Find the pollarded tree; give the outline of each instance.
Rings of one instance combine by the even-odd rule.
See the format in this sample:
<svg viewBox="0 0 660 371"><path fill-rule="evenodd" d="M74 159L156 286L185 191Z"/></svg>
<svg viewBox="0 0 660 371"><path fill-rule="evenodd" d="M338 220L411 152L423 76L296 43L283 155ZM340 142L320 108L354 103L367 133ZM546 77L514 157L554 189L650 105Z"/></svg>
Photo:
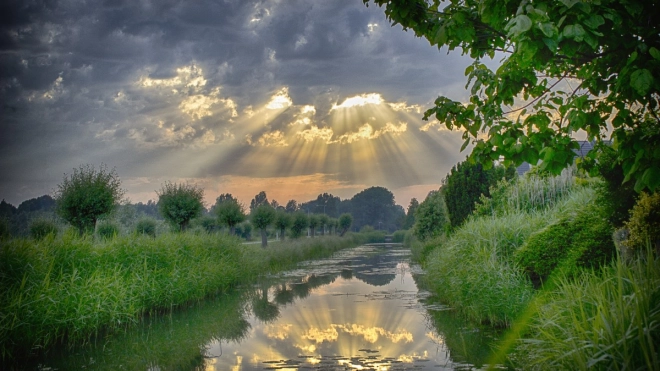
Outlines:
<svg viewBox="0 0 660 371"><path fill-rule="evenodd" d="M177 231L185 231L192 219L200 215L204 208L203 202L204 190L200 187L194 184L174 183L166 182L157 193L159 198L158 203L158 210L165 220Z"/></svg>
<svg viewBox="0 0 660 371"><path fill-rule="evenodd" d="M276 212L276 216L275 218L274 225L279 229L281 238L284 241L286 229L290 227L292 223L292 219L291 215L282 209L278 209Z"/></svg>
<svg viewBox="0 0 660 371"><path fill-rule="evenodd" d="M466 102L454 101L446 97L437 98L434 107L425 112L424 119L435 117L449 129L463 130L464 148L471 142L475 145L470 158L488 168L496 160L504 159L504 165L540 162L540 168L556 174L573 162L574 150L578 148L574 133L583 133L589 139L603 144L612 139L618 162L624 171L624 182L632 182L636 191L647 189L653 191L660 188L660 124L660 8L656 1L640 0L619 1L544 0L524 1L489 0L444 1L440 0L372 0L380 6L385 6L385 14L390 21L414 32L439 48L446 46L451 50L459 47L475 61L465 70L470 96ZM485 57L501 59L500 66L494 71L482 61ZM599 145L588 158L593 159L604 146Z"/></svg>
<svg viewBox="0 0 660 371"><path fill-rule="evenodd" d="M310 214L308 219L311 237L314 238L316 229L319 226L320 222L319 216L315 214Z"/></svg>
<svg viewBox="0 0 660 371"><path fill-rule="evenodd" d="M250 212L251 212L261 205L264 204L270 205L270 203L267 198L266 192L265 191L261 191L251 200L250 205Z"/></svg>
<svg viewBox="0 0 660 371"><path fill-rule="evenodd" d="M218 197L214 210L218 218L219 224L229 227L231 236L235 234L235 226L244 221L246 217L243 206L239 202L238 200L234 198L229 194L222 198Z"/></svg>
<svg viewBox="0 0 660 371"><path fill-rule="evenodd" d="M328 225L329 219L328 215L324 214L321 214L318 216L319 220L319 225L321 228L321 235L324 235L326 226Z"/></svg>
<svg viewBox="0 0 660 371"><path fill-rule="evenodd" d="M298 238L303 235L303 231L309 226L309 221L308 217L304 212L300 211L296 211L293 216L292 224L290 228L291 232L291 238Z"/></svg>
<svg viewBox="0 0 660 371"><path fill-rule="evenodd" d="M103 164L96 170L94 166L87 164L73 170L72 174L64 177L55 194L57 214L77 228L80 234L93 231L97 221L100 217L108 215L120 201L125 192L121 187L121 183L115 169L109 170Z"/></svg>
<svg viewBox="0 0 660 371"><path fill-rule="evenodd" d="M353 222L353 218L351 214L345 213L340 216L338 220L338 228L340 235L340 236L344 236L345 233L350 229Z"/></svg>
<svg viewBox="0 0 660 371"><path fill-rule="evenodd" d="M251 216L251 222L256 228L260 229L262 241L262 246L263 248L267 247L267 230L268 226L274 222L276 213L274 209L267 203L265 203L258 206L252 211Z"/></svg>
<svg viewBox="0 0 660 371"><path fill-rule="evenodd" d="M426 198L417 208L415 212L415 223L413 227L413 233L418 239L423 241L427 239L439 236L445 234L450 225L450 220L444 196L442 191L431 191Z"/></svg>

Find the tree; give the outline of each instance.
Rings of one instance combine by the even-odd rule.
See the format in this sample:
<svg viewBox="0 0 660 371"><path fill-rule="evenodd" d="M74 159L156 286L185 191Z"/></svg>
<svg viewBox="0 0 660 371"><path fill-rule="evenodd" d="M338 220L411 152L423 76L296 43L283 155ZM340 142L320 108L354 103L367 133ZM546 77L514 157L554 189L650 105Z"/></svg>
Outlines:
<svg viewBox="0 0 660 371"><path fill-rule="evenodd" d="M427 239L442 235L446 232L450 224L450 220L444 195L442 191L431 191L426 198L418 207L415 212L415 223L413 227L413 233L419 240L423 241Z"/></svg>
<svg viewBox="0 0 660 371"><path fill-rule="evenodd" d="M487 169L479 163L473 163L467 160L453 167L448 175L443 181L443 191L452 227L457 227L461 225L468 216L472 213L475 208L475 202L479 201L481 194L490 198L490 187L495 185L498 181L504 178L510 179L515 176L515 170L511 167L506 170L501 166L497 166Z"/></svg>
<svg viewBox="0 0 660 371"><path fill-rule="evenodd" d="M298 205L296 200L295 200L292 199L287 202L285 209L287 213L292 213L298 210Z"/></svg>
<svg viewBox="0 0 660 371"><path fill-rule="evenodd" d="M264 204L270 205L269 200L268 202L267 196L265 191L261 191L259 194L255 195L255 197L251 200L250 207L250 212L251 212L261 205Z"/></svg>
<svg viewBox="0 0 660 371"><path fill-rule="evenodd" d="M329 219L328 215L324 214L322 214L318 216L319 220L319 225L321 228L321 235L325 235L325 228L328 224L329 223Z"/></svg>
<svg viewBox="0 0 660 371"><path fill-rule="evenodd" d="M160 213L167 222L177 231L185 231L192 219L200 215L204 209L203 201L204 191L202 188L194 184L187 184L166 182L157 193L159 198L158 203L158 208Z"/></svg>
<svg viewBox="0 0 660 371"><path fill-rule="evenodd" d="M69 176L65 175L55 194L57 214L65 220L77 228L81 235L86 232L93 232L98 219L109 214L121 200L125 192L121 187L121 183L115 169L109 170L102 164L98 169L88 164L73 169L73 173Z"/></svg>
<svg viewBox="0 0 660 371"><path fill-rule="evenodd" d="M213 209L217 217L220 224L229 227L231 236L235 234L235 226L245 220L246 218L243 205L240 204L238 200L234 198L229 194L222 194L217 199Z"/></svg>
<svg viewBox="0 0 660 371"><path fill-rule="evenodd" d="M637 193L645 189L653 191L660 187L660 69L660 7L655 1L639 0L619 1L541 0L530 2L514 2L495 0L473 0L444 2L440 0L373 0L377 5L385 7L385 14L390 21L414 32L440 48L446 45L450 51L459 47L475 61L465 71L470 94L468 102L454 101L446 97L437 98L434 106L425 112L424 119L435 117L449 129L463 130L463 150L471 141L474 145L470 158L488 169L496 159L504 158L504 165L539 162L540 169L556 174L573 162L573 150L579 148L574 133L582 133L599 144L587 160L593 159L606 142L612 139L617 161L624 168L624 183L631 181ZM485 57L502 59L497 70L491 70L483 61Z"/></svg>
<svg viewBox="0 0 660 371"><path fill-rule="evenodd" d="M53 211L56 207L56 201L50 195L44 195L37 198L33 198L22 202L18 207L17 211L20 213L24 212L47 211Z"/></svg>
<svg viewBox="0 0 660 371"><path fill-rule="evenodd" d="M415 219L415 212L419 204L418 200L416 198L412 198L408 207L407 213L404 221L403 228L404 229L410 229L414 225Z"/></svg>
<svg viewBox="0 0 660 371"><path fill-rule="evenodd" d="M315 236L315 231L318 226L319 226L320 220L318 215L314 214L310 214L308 220L310 231L311 237L314 238Z"/></svg>
<svg viewBox="0 0 660 371"><path fill-rule="evenodd" d="M291 215L285 212L285 211L281 209L277 211L274 223L276 227L280 230L280 236L283 241L285 237L285 233L286 229L290 227L292 223L292 219Z"/></svg>
<svg viewBox="0 0 660 371"><path fill-rule="evenodd" d="M251 214L251 222L255 227L260 229L262 241L262 246L263 248L267 247L267 235L266 231L268 226L272 224L275 218L275 211L267 202L256 207Z"/></svg>
<svg viewBox="0 0 660 371"><path fill-rule="evenodd" d="M344 236L345 233L350 229L353 222L353 217L349 214L345 213L340 216L338 220L338 227L340 232L340 236Z"/></svg>
<svg viewBox="0 0 660 371"><path fill-rule="evenodd" d="M391 231L396 230L397 219L400 213L406 214L402 209L396 207L394 200L394 196L391 191L383 187L371 187L360 192L351 198L352 213L355 227L359 229L366 225L376 226L381 225L382 229L386 229Z"/></svg>
<svg viewBox="0 0 660 371"><path fill-rule="evenodd" d="M296 211L293 216L292 224L290 228L292 233L290 234L294 238L298 238L302 236L304 230L308 227L309 223L308 216L304 212L300 211Z"/></svg>

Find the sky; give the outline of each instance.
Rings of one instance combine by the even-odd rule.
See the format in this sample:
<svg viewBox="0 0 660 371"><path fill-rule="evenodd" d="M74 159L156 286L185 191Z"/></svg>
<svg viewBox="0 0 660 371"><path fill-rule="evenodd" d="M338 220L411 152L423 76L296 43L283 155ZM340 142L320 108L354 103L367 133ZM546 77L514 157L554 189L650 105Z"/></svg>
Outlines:
<svg viewBox="0 0 660 371"><path fill-rule="evenodd" d="M440 94L456 100L466 100L464 68L471 62L458 51L447 53L387 22L382 7L365 7L361 0L203 0L187 1L165 0L4 0L0 6L0 197L15 205L27 199L54 193L64 177L82 164L114 167L131 202L154 200L164 181L193 183L204 188L208 207L220 193L230 193L246 204L261 190L283 205L291 198L303 203L326 191L345 200L368 187L383 186L393 192L397 204L407 207L412 196L422 201L430 190L437 189L452 166L466 158L467 152L460 152L461 133L448 131L436 121L422 121L422 115Z"/></svg>

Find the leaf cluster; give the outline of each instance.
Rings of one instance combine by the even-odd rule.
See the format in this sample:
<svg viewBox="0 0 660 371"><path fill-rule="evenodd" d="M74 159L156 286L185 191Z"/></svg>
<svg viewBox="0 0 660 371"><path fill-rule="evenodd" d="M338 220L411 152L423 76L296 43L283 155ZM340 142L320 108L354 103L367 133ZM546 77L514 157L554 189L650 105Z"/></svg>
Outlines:
<svg viewBox="0 0 660 371"><path fill-rule="evenodd" d="M425 112L424 119L436 118L448 128L463 131L463 150L470 142L474 145L471 157L482 165L504 158L504 164L539 163L541 170L556 174L574 162L574 151L579 147L573 133L581 132L590 140L602 143L612 140L616 153L616 161L622 165L626 182L632 182L637 193L644 189L654 190L660 187L660 8L653 1L639 0L620 1L542 0L537 1L485 0L448 1L436 0L372 0L383 8L390 21L414 32L439 48L446 46L450 51L459 48L475 61L465 69L470 96L467 102L455 101L443 96L436 99L435 106ZM499 67L493 71L482 61L486 58L502 57Z"/></svg>

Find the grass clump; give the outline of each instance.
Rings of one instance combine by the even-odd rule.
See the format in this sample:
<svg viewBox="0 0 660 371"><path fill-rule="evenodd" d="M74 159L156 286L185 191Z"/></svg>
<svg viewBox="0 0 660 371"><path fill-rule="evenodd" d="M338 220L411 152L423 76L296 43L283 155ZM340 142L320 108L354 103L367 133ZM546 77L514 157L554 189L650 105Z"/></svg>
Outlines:
<svg viewBox="0 0 660 371"><path fill-rule="evenodd" d="M576 278L559 275L555 289L544 294L542 298L543 303L532 318L527 334L519 343L511 358L517 362L519 367L526 369L551 370L565 369L584 370L588 369L603 370L660 370L660 259L653 256L649 249L647 255L627 264L621 258L597 270L585 270Z"/></svg>
<svg viewBox="0 0 660 371"><path fill-rule="evenodd" d="M97 235L102 239L112 239L119 235L120 231L118 225L112 222L108 221L103 221L98 223L96 230Z"/></svg>
<svg viewBox="0 0 660 371"><path fill-rule="evenodd" d="M135 229L136 234L141 235L145 235L156 238L156 221L152 218L145 217L140 219L136 224Z"/></svg>
<svg viewBox="0 0 660 371"><path fill-rule="evenodd" d="M58 231L56 223L51 220L47 219L43 219L39 218L32 221L29 226L29 233L32 238L39 240L44 238L49 235L56 236Z"/></svg>

